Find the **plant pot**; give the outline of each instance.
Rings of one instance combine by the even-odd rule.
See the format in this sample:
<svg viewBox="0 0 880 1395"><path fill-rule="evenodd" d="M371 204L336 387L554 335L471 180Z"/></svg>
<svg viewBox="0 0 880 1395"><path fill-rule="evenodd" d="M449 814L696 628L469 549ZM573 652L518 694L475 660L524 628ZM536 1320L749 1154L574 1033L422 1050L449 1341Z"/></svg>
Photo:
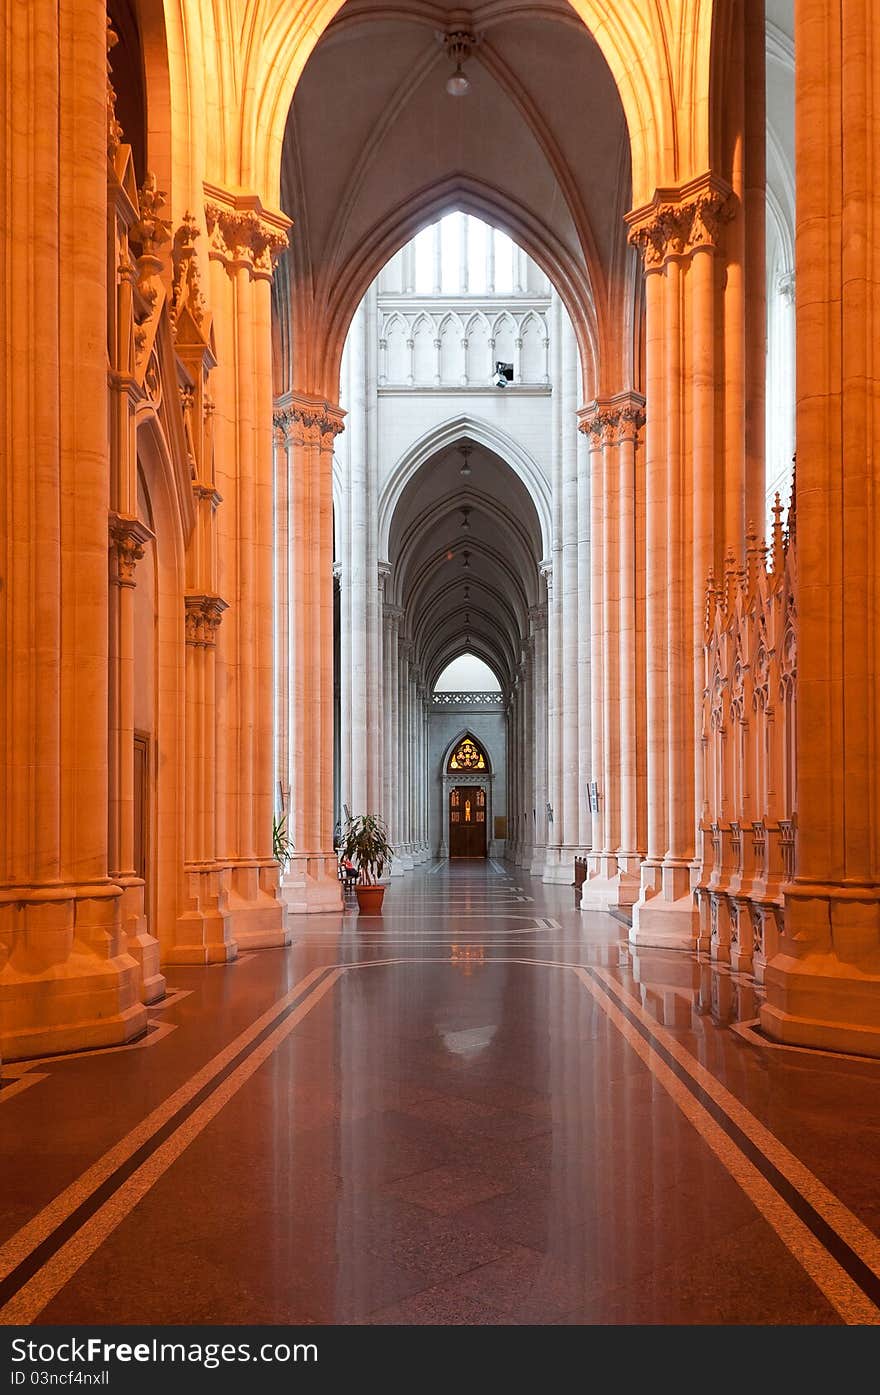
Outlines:
<svg viewBox="0 0 880 1395"><path fill-rule="evenodd" d="M359 908L359 913L367 915L381 915L383 901L386 888L382 885L359 885L355 887Z"/></svg>

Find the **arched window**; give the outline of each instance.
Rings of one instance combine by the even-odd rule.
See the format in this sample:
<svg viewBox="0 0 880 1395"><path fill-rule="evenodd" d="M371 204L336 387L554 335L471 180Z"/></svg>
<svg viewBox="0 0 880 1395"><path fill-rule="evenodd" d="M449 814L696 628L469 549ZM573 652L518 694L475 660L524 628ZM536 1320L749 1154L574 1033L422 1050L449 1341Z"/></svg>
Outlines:
<svg viewBox="0 0 880 1395"><path fill-rule="evenodd" d="M451 772L469 772L487 771L489 767L484 751L472 736L466 734L457 745L450 757L447 769Z"/></svg>

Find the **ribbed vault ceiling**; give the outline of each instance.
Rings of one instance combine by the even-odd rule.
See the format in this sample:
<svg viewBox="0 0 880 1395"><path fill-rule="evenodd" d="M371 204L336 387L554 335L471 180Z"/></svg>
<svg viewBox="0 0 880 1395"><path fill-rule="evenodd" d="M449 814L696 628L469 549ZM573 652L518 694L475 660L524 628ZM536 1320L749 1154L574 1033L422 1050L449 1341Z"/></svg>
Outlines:
<svg viewBox="0 0 880 1395"><path fill-rule="evenodd" d="M416 473L401 496L391 525L389 558L393 568L395 602L404 608L418 663L431 687L448 661L467 651L485 660L508 687L519 662L522 639L528 634L528 609L538 602L540 528L537 513L526 489L511 467L482 445L473 444L469 457L470 477L461 477L462 456L455 445L437 454ZM466 529L462 509L468 509Z"/></svg>
<svg viewBox="0 0 880 1395"><path fill-rule="evenodd" d="M317 46L299 82L288 120L282 172L282 204L295 223L283 290L294 308L295 389L327 393L351 312L382 264L419 228L453 206L480 214L507 231L542 264L565 298L580 338L596 341L611 285L622 287L628 257L622 220L630 200L628 133L616 87L598 46L565 0L537 4L489 3L467 14L434 4L348 0ZM472 90L463 98L449 97L444 86L452 66L436 35L466 21L481 38L466 65Z"/></svg>

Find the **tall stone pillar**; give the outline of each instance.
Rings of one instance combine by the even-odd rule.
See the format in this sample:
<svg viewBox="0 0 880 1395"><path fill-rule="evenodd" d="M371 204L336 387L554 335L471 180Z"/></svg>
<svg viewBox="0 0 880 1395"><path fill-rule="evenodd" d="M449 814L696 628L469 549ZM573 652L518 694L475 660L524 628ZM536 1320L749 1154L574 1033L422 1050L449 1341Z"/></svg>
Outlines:
<svg viewBox="0 0 880 1395"><path fill-rule="evenodd" d="M0 411L4 450L0 456L0 649L4 679L0 838L0 1052L5 1059L124 1042L147 1027L137 962L127 953L120 920L121 888L108 876L108 515L110 497L107 384L107 75L105 7L90 0L58 4L35 0L8 8L0 38L3 73L2 221L4 334Z"/></svg>
<svg viewBox="0 0 880 1395"><path fill-rule="evenodd" d="M218 355L215 443L217 486L225 504L220 515L220 582L223 593L236 599L218 635L218 721L225 739L218 799L223 811L218 826L218 857L229 873L229 909L233 931L239 946L270 947L287 942L272 843L272 816L275 805L274 774L273 496L274 492L271 314L271 285L275 258L286 245L290 219L263 207L258 198L205 184L214 325Z"/></svg>
<svg viewBox="0 0 880 1395"><path fill-rule="evenodd" d="M399 630L403 615L402 608L386 602L384 608L384 677L383 712L385 728L385 814L389 840L397 851L391 867L392 875L401 875L404 870L399 852L399 808L401 772L399 722L399 654L398 650Z"/></svg>
<svg viewBox="0 0 880 1395"><path fill-rule="evenodd" d="M546 859L548 787L547 780L548 746L548 716L547 712L548 684L547 627L547 602L530 608L529 616L531 631L534 638L535 710L534 726L535 772L533 799L534 818L534 846L530 871L533 876L542 876Z"/></svg>
<svg viewBox="0 0 880 1395"><path fill-rule="evenodd" d="M716 420L720 386L701 349L718 291L715 254L724 221L736 211L729 186L711 173L678 188L658 190L651 204L628 215L631 239L644 253L646 280L646 566L648 786L648 848L641 875L641 892L633 908L632 942L638 944L692 949L698 938L698 919L691 891L697 874L698 826L695 814L695 772L701 757L699 728L693 725L702 678L702 601L696 578L719 543L713 528L713 502L725 493L717 477L717 452L710 449L710 421ZM734 359L742 356L742 317L726 325L725 345ZM744 428L741 412L736 421L741 438ZM741 443L733 456L742 459Z"/></svg>
<svg viewBox="0 0 880 1395"><path fill-rule="evenodd" d="M562 570L561 579L562 723L561 861L560 879L567 884L572 881L574 859L579 851L579 790L580 782L579 720L580 624L588 612L589 596L579 597L578 460L577 404L578 400L578 357L572 324L565 318L562 329L561 380L562 408Z"/></svg>
<svg viewBox="0 0 880 1395"><path fill-rule="evenodd" d="M334 441L343 428L341 410L327 401L290 392L279 399L276 418L285 430L288 456L290 521L289 601L290 705L290 809L289 832L295 846L282 885L283 897L291 913L342 910L342 899L333 844L334 806L333 769L333 609L332 466Z"/></svg>
<svg viewBox="0 0 880 1395"><path fill-rule="evenodd" d="M530 869L534 853L535 831L533 810L535 806L535 650L534 634L530 632L524 648L525 657L524 661L526 689L526 700L523 725L524 750L522 763L523 787L521 802L523 826L519 859L519 865Z"/></svg>
<svg viewBox="0 0 880 1395"><path fill-rule="evenodd" d="M519 779L519 768L520 752L518 723L520 678L517 673L513 678L506 706L507 805L507 812L513 860L518 860L521 838L520 826Z"/></svg>
<svg viewBox="0 0 880 1395"><path fill-rule="evenodd" d="M562 335L562 313L558 296L554 295L551 306L552 329L551 334L552 377L554 389L551 401L551 493L552 497L551 554L542 569L547 585L548 624L547 705L548 739L546 816L547 821L545 866L542 870L543 880L554 881L560 877L562 863L564 755L562 732L564 706L562 645L563 537L563 484Z"/></svg>
<svg viewBox="0 0 880 1395"><path fill-rule="evenodd" d="M276 803L289 819L290 785L290 652L289 647L290 625L289 607L290 593L290 552L289 535L290 521L288 451L282 415L276 411L273 417L274 478L275 482L274 511L275 533L275 599L274 606L275 628L275 783Z"/></svg>
<svg viewBox="0 0 880 1395"><path fill-rule="evenodd" d="M797 634L788 633L785 643L797 652L797 819L794 876L785 889L785 924L778 951L765 968L767 999L761 1011L761 1027L774 1038L791 1043L880 1056L880 769L877 759L880 700L876 623L880 593L875 501L880 483L880 350L876 330L880 308L880 155L876 128L880 65L875 9L865 0L844 0L833 6L818 0L800 0L795 10L796 155L798 178L796 242L797 384Z"/></svg>
<svg viewBox="0 0 880 1395"><path fill-rule="evenodd" d="M593 646L601 679L593 684L593 778L598 786L598 811L593 814L597 840L589 862L590 875L582 890L581 907L583 911L633 905L639 890L636 651L636 557L635 456L637 434L645 418L641 397L633 393L620 393L581 412L581 431L589 432L594 490L593 523Z"/></svg>
<svg viewBox="0 0 880 1395"><path fill-rule="evenodd" d="M591 453L582 432L578 437L577 498L577 585L579 610L577 664L577 721L579 758L577 832L576 840L581 854L593 848L592 813L590 807L587 779L592 760L592 715L593 685L592 670L593 651L591 630L594 605L592 573L593 565L593 534L591 526L592 494L592 480Z"/></svg>
<svg viewBox="0 0 880 1395"><path fill-rule="evenodd" d="M344 475L344 556L341 560L343 661L340 672L345 693L342 735L348 760L344 760L342 798L354 815L379 812L370 787L370 754L377 702L375 675L372 671L369 620L373 618L370 595L376 584L376 571L369 566L369 534L377 507L368 490L367 373L368 314L363 301L354 316L348 339L348 379L346 433L348 465Z"/></svg>
<svg viewBox="0 0 880 1395"><path fill-rule="evenodd" d="M413 867L410 818L411 812L410 796L411 792L412 770L410 736L410 693L409 672L413 649L412 642L408 638L398 640L399 665L397 687L398 693L399 773L398 814L398 835L399 843L395 845L403 870L410 871Z"/></svg>
<svg viewBox="0 0 880 1395"><path fill-rule="evenodd" d="M603 859L607 856L608 842L605 830L606 805L604 783L605 703L613 701L613 695L607 693L604 673L605 575L604 561L606 490L605 459L602 447L603 419L598 402L581 414L580 428L588 434L590 482L591 599L589 639L591 658L590 782L599 790L599 799L591 804L590 853L588 864L589 881L601 885L607 879ZM585 903L582 898L582 910L594 909L589 900ZM592 894L585 883L582 896Z"/></svg>

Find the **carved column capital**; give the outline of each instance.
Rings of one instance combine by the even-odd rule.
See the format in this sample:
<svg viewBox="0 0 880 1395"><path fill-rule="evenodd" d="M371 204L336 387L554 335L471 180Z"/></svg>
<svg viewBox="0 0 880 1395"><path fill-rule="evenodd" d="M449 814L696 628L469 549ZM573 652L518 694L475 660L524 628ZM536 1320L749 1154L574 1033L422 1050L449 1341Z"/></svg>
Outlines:
<svg viewBox="0 0 880 1395"><path fill-rule="evenodd" d="M186 644L194 647L209 648L214 646L216 641L216 632L221 621L223 612L228 608L226 602L218 595L202 593L190 593L184 597L185 609Z"/></svg>
<svg viewBox="0 0 880 1395"><path fill-rule="evenodd" d="M729 185L717 175L709 173L681 186L657 189L650 203L630 212L625 218L629 228L628 240L642 252L646 272L660 270L671 258L687 258L698 249L715 251L719 244L722 226L735 214L737 201Z"/></svg>
<svg viewBox="0 0 880 1395"><path fill-rule="evenodd" d="M299 446L314 445L323 451L333 452L336 436L344 430L344 410L322 399L288 392L277 401L273 419L274 426L283 432L288 445Z"/></svg>
<svg viewBox="0 0 880 1395"><path fill-rule="evenodd" d="M386 603L383 607L383 617L386 625L389 629L394 630L398 629L403 619L404 613L403 609L396 605L390 603Z"/></svg>
<svg viewBox="0 0 880 1395"><path fill-rule="evenodd" d="M288 230L293 224L283 213L265 208L257 196L230 192L206 182L204 186L206 200L205 211L209 240L209 258L220 262L229 270L246 268L251 279L272 279L277 259L288 245Z"/></svg>
<svg viewBox="0 0 880 1395"><path fill-rule="evenodd" d="M616 445L624 441L634 441L645 422L645 409L644 398L636 392L625 392L608 399L597 400L578 411L578 430L585 435L589 435L591 448L596 449L603 445Z"/></svg>
<svg viewBox="0 0 880 1395"><path fill-rule="evenodd" d="M144 556L146 543L154 539L154 533L138 518L111 512L109 519L109 526L111 561L111 580L118 586L132 587L136 584L134 574L136 565Z"/></svg>

